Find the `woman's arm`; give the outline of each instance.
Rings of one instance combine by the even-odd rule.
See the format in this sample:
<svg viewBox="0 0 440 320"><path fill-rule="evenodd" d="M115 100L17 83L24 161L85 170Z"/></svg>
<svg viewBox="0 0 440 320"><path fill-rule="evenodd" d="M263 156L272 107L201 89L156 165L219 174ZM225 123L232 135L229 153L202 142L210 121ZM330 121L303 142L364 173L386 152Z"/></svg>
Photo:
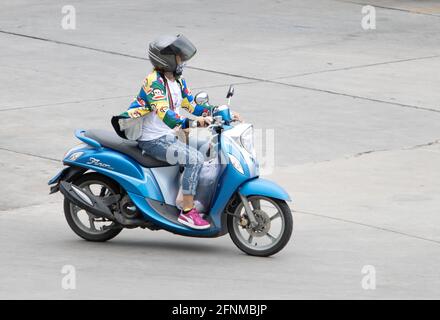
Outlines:
<svg viewBox="0 0 440 320"><path fill-rule="evenodd" d="M182 78L179 81L181 85L182 91L182 95L183 101L182 99L181 107L190 113L196 116L205 116L209 115L210 112L214 106L208 104L202 105L198 105L195 101L191 91L187 85L186 81Z"/></svg>

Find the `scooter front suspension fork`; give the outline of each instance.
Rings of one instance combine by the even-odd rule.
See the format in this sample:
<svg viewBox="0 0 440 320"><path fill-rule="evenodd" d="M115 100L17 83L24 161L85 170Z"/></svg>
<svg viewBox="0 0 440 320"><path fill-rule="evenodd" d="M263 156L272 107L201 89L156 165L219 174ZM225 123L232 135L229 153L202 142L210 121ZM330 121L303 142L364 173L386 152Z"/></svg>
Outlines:
<svg viewBox="0 0 440 320"><path fill-rule="evenodd" d="M249 204L249 202L246 196L245 196L240 193L238 193L241 200L245 209L246 215L247 215L250 222L250 226L252 227L256 227L258 224L258 222L257 222L254 214L252 209Z"/></svg>

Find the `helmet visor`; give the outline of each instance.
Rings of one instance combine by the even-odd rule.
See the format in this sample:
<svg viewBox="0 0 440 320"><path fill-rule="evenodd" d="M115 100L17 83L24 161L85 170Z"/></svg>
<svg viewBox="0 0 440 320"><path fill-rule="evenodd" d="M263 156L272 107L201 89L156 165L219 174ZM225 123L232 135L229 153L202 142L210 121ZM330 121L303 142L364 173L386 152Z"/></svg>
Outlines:
<svg viewBox="0 0 440 320"><path fill-rule="evenodd" d="M193 43L189 41L186 37L182 35L178 35L175 41L173 41L169 47L176 55L179 55L183 63L184 62L189 60L196 54L197 50Z"/></svg>

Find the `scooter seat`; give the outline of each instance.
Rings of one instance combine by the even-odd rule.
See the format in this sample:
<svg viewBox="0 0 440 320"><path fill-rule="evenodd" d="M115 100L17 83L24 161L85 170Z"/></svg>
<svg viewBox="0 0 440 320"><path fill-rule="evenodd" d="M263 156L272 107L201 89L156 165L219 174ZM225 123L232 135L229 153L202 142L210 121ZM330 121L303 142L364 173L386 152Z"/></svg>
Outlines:
<svg viewBox="0 0 440 320"><path fill-rule="evenodd" d="M150 168L153 167L160 167L171 166L169 163L161 161L147 155L143 154L136 141L128 140L122 138L118 136L115 132L106 130L95 129L91 130L87 130L83 135L98 142L103 146L115 150L131 157L135 160L142 166Z"/></svg>

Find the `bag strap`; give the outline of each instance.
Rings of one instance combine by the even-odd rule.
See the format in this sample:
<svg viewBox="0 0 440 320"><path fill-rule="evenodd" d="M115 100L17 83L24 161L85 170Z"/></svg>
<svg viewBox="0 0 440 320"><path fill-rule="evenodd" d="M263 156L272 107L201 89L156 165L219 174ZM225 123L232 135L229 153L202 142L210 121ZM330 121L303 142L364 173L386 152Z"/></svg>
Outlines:
<svg viewBox="0 0 440 320"><path fill-rule="evenodd" d="M175 110L174 103L172 99L171 93L169 87L168 82L165 76L164 79L165 84L168 97L170 109L173 111Z"/></svg>

